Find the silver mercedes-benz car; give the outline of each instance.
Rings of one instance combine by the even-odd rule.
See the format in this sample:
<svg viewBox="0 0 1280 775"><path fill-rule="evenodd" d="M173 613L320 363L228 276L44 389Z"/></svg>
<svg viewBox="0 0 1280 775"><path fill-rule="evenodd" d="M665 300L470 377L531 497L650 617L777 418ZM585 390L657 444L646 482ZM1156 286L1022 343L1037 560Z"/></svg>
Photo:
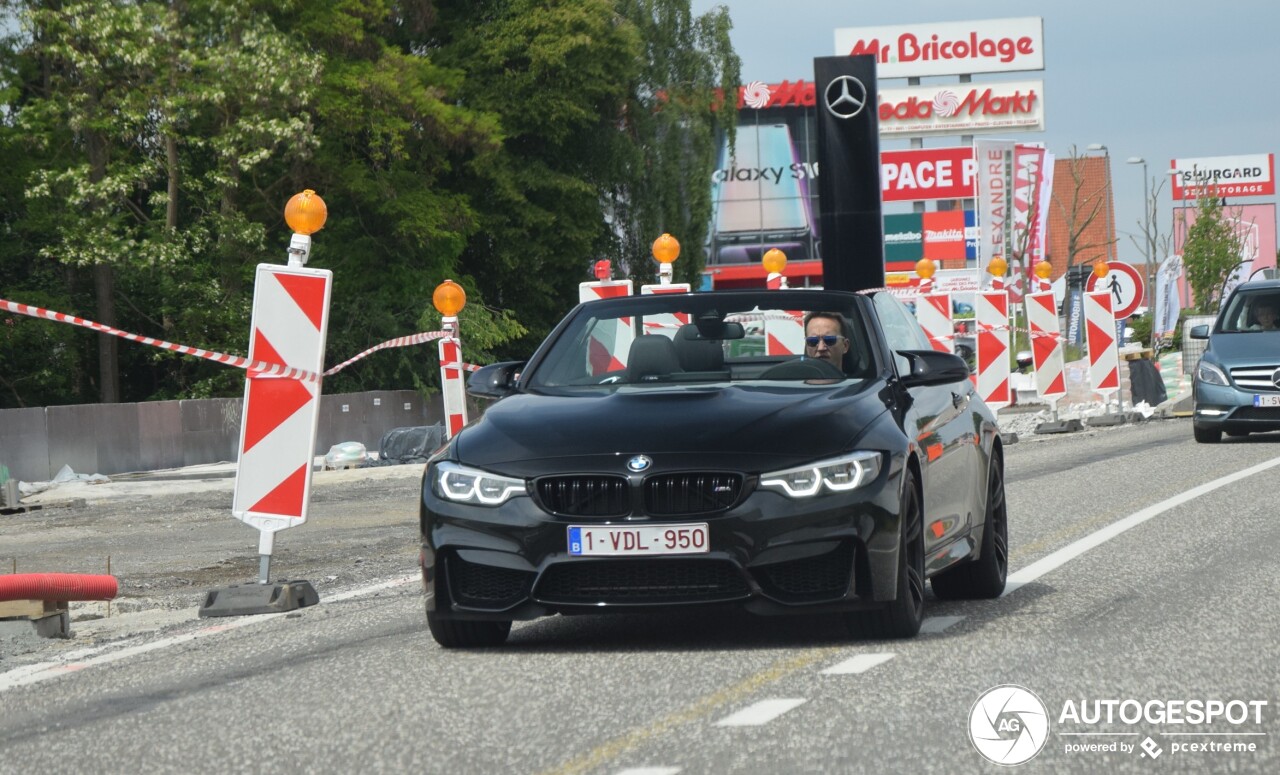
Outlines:
<svg viewBox="0 0 1280 775"><path fill-rule="evenodd" d="M1218 443L1224 432L1229 436L1244 436L1251 432L1280 430L1280 284L1280 280L1262 280L1239 284L1223 306L1223 310L1214 323L1191 327L1190 336L1194 339L1208 339L1208 346L1196 369L1193 390L1193 433L1199 443Z"/></svg>

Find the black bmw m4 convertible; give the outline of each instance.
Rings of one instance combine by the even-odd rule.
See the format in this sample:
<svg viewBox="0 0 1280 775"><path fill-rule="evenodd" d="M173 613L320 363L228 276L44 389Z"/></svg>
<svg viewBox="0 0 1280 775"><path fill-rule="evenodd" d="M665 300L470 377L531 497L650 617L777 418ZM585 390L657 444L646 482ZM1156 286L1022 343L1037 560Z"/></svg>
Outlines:
<svg viewBox="0 0 1280 775"><path fill-rule="evenodd" d="M526 362L496 363L471 374L468 392L495 401L433 457L425 468L420 508L421 558L428 625L444 647L482 647L504 643L513 621L562 614L657 611L700 606L738 606L757 614L826 613L842 617L853 634L873 638L915 636L924 616L926 580L940 598L994 598L1004 591L1008 552L1002 445L994 415L974 391L966 362L934 348L905 306L887 292L764 290L630 296L584 303L573 309Z"/></svg>

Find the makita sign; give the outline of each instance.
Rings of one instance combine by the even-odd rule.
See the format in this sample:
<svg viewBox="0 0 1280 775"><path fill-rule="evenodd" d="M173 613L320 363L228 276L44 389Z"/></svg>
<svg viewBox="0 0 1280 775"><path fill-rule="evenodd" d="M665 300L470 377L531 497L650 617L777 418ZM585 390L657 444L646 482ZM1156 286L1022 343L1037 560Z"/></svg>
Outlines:
<svg viewBox="0 0 1280 775"><path fill-rule="evenodd" d="M1007 19L835 29L835 54L840 55L872 55L876 58L878 79L994 72L1035 71L1044 70L1043 21L1039 16Z"/></svg>
<svg viewBox="0 0 1280 775"><path fill-rule="evenodd" d="M1274 153L1236 156L1183 159L1174 159L1171 164L1172 186L1172 199L1177 200L1194 200L1204 196L1218 197L1269 196L1275 194Z"/></svg>
<svg viewBox="0 0 1280 775"><path fill-rule="evenodd" d="M942 134L971 134L984 132L1039 131L1044 129L1043 81L994 82L988 85L954 84L910 87L901 89L881 89L878 93L880 136Z"/></svg>

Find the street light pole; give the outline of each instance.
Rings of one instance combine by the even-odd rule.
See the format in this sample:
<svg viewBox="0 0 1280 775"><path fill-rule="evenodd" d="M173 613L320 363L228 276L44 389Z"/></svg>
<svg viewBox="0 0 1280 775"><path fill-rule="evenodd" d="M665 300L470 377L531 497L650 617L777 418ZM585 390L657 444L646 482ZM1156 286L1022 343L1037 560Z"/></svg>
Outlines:
<svg viewBox="0 0 1280 775"><path fill-rule="evenodd" d="M1154 357L1156 347L1157 333L1156 310L1154 306L1156 291L1156 273L1153 267L1154 257L1154 236L1152 232L1151 219L1153 207L1149 197L1147 162L1144 157L1131 157L1127 160L1127 164L1141 164L1143 170L1144 192L1144 249L1148 280L1148 292L1151 296L1152 304L1148 305L1148 315L1151 322L1151 345Z"/></svg>

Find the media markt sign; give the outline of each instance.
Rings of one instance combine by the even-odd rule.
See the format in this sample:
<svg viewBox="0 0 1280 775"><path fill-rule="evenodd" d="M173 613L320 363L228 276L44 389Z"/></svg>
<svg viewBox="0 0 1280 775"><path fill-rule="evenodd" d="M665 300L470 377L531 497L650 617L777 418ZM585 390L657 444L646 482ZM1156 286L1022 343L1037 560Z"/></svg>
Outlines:
<svg viewBox="0 0 1280 775"><path fill-rule="evenodd" d="M879 129L881 136L939 134L968 134L1011 130L1040 131L1044 129L1044 91L1043 80L1001 82L986 84L947 84L878 90Z"/></svg>

